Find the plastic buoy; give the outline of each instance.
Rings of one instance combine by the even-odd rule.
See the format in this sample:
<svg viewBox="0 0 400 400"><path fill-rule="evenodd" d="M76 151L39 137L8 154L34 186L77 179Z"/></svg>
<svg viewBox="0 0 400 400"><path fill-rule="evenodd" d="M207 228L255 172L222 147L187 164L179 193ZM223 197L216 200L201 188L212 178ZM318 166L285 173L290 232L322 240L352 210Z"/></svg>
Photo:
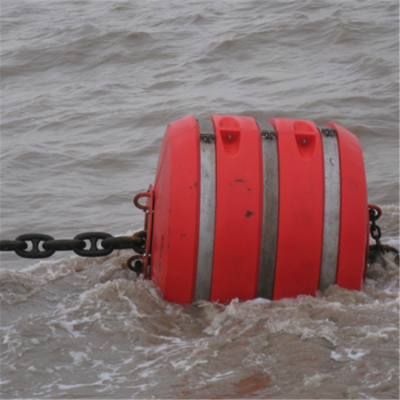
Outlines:
<svg viewBox="0 0 400 400"><path fill-rule="evenodd" d="M197 121L193 115L169 123L162 143L154 187L147 193L146 219L147 241L145 259L147 274L160 289L165 299L172 302L187 304L197 300L228 302L235 298L247 300L259 297L274 299L310 295L333 284L346 288L360 290L367 262L369 224L366 182L362 151L356 136L332 121L320 129L311 121L287 119L271 119L268 124L257 123L253 117L213 115L208 121Z"/></svg>

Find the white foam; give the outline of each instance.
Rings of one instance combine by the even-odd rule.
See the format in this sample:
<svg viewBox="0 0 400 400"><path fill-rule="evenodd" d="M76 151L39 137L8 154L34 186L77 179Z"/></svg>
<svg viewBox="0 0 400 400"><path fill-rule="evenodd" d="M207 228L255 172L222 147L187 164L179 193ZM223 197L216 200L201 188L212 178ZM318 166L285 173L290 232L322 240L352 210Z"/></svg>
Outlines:
<svg viewBox="0 0 400 400"><path fill-rule="evenodd" d="M338 362L346 362L350 360L354 360L356 361L358 360L369 353L369 351L368 350L349 348L345 348L344 347L343 352L332 351L330 357L332 359Z"/></svg>
<svg viewBox="0 0 400 400"><path fill-rule="evenodd" d="M369 331L366 335L366 339L371 339L374 341L387 341L389 340L389 336L388 333L391 332L396 332L399 330L396 328L387 327L385 328L379 329L378 331L374 332Z"/></svg>
<svg viewBox="0 0 400 400"><path fill-rule="evenodd" d="M251 305L263 305L271 303L271 300L259 297L258 298L251 300L246 301L244 304Z"/></svg>
<svg viewBox="0 0 400 400"><path fill-rule="evenodd" d="M370 352L360 349L346 348L345 351L346 356L351 359L354 360L358 360Z"/></svg>
<svg viewBox="0 0 400 400"><path fill-rule="evenodd" d="M74 326L76 323L76 321L69 321L63 320L58 322L61 327L62 327L74 338L85 337L80 332L75 330Z"/></svg>
<svg viewBox="0 0 400 400"><path fill-rule="evenodd" d="M346 357L342 354L335 352L337 351L332 351L330 357L332 359L338 362L344 362L348 361L347 357Z"/></svg>
<svg viewBox="0 0 400 400"><path fill-rule="evenodd" d="M142 368L146 368L152 366L162 360L165 357L158 357L158 358L151 360L138 364L134 370L132 371L135 371Z"/></svg>
<svg viewBox="0 0 400 400"><path fill-rule="evenodd" d="M204 364L208 363L208 361L203 359L196 359L192 364L189 356L187 359L178 361L176 363L175 361L171 361L171 364L175 370L181 369L185 371L185 372L188 371L194 367L198 365Z"/></svg>
<svg viewBox="0 0 400 400"><path fill-rule="evenodd" d="M324 374L316 373L316 374L310 377L305 377L304 380L304 385L306 386L310 386L319 387L325 379L332 378L332 374Z"/></svg>
<svg viewBox="0 0 400 400"><path fill-rule="evenodd" d="M104 364L104 361L102 360L92 360L92 368L95 368Z"/></svg>
<svg viewBox="0 0 400 400"><path fill-rule="evenodd" d="M71 351L70 350L69 354L73 359L73 364L78 365L82 363L84 361L89 359L88 355L84 352L78 351L79 352Z"/></svg>
<svg viewBox="0 0 400 400"><path fill-rule="evenodd" d="M222 373L218 373L216 374L211 378L206 381L210 382L214 382L222 380L234 374L234 371L227 371L229 372Z"/></svg>
<svg viewBox="0 0 400 400"><path fill-rule="evenodd" d="M64 384L57 384L58 388L61 390L67 390L82 387L90 387L96 385L94 384L72 384L68 385Z"/></svg>

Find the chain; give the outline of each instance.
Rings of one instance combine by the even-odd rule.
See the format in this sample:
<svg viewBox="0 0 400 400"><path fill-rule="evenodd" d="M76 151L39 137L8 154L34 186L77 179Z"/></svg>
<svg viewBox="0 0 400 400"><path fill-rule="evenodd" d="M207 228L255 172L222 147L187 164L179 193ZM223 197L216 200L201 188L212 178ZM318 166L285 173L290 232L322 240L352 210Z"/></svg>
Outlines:
<svg viewBox="0 0 400 400"><path fill-rule="evenodd" d="M140 254L144 255L147 235L147 231L140 231L131 236L126 236L114 237L108 233L100 232L88 232L77 235L71 240L56 240L51 236L37 233L20 235L14 241L10 240L0 240L0 251L13 251L22 258L29 258L33 259L46 258L51 256L57 251L65 251L72 250L77 254L84 257L100 257L108 255L114 250L119 249L131 249Z"/></svg>
<svg viewBox="0 0 400 400"><path fill-rule="evenodd" d="M14 240L0 240L0 251L13 251L22 258L29 258L34 259L47 258L51 256L57 251L73 251L77 254L83 257L100 257L108 255L113 251L119 249L131 249L140 254L145 254L147 231L140 231L131 236L124 236L116 237L104 232L88 232L77 235L71 240L56 240L51 236L37 233L20 235ZM397 250L381 244L380 240L381 236L381 228L375 223L382 216L382 211L377 205L368 205L369 209L370 227L370 233L372 238L376 241L376 245L370 247L370 252L378 252L393 251L398 254ZM141 273L140 260L141 256L134 256L129 260L128 267L136 272ZM31 246L27 245L31 242Z"/></svg>
<svg viewBox="0 0 400 400"><path fill-rule="evenodd" d="M382 245L380 241L381 235L381 231L380 227L375 223L382 215L382 211L379 206L373 205L368 205L369 209L370 225L370 233L372 238L376 241L376 245L369 246L369 254L368 256L370 264L375 262L378 256L382 254L387 252L391 252L395 254L395 261L398 265L399 261L399 251L396 249L388 245Z"/></svg>
<svg viewBox="0 0 400 400"><path fill-rule="evenodd" d="M142 272L143 266L143 256L141 255L136 255L131 257L130 257L127 262L127 266L130 270L135 271L138 277Z"/></svg>
<svg viewBox="0 0 400 400"><path fill-rule="evenodd" d="M374 205L368 205L369 209L370 227L370 231L371 237L376 241L376 245L379 249L382 246L380 242L381 235L381 231L380 227L376 224L376 221L381 217L382 213L382 211L378 206Z"/></svg>

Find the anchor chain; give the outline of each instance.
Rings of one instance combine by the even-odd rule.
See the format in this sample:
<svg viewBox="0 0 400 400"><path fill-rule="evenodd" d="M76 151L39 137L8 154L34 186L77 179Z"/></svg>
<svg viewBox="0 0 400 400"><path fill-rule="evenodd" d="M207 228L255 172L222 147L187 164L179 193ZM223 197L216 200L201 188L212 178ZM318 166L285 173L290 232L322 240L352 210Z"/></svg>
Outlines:
<svg viewBox="0 0 400 400"><path fill-rule="evenodd" d="M77 235L71 240L57 240L49 235L35 233L20 235L14 240L0 240L0 251L13 251L22 258L29 258L34 259L47 258L51 256L57 251L66 251L71 250L83 257L100 257L108 255L114 250L121 249L131 249L140 254L144 254L146 245L147 231L140 231L131 236L126 236L114 237L110 234L103 232L88 232Z"/></svg>
<svg viewBox="0 0 400 400"><path fill-rule="evenodd" d="M396 249L388 245L383 245L380 240L381 236L381 231L380 227L375 222L382 216L382 212L381 208L375 205L368 204L369 211L370 225L370 231L371 237L375 240L376 244L369 247L369 262L372 263L376 261L378 255L387 252L392 252L396 254L395 259L396 263L399 263L399 251Z"/></svg>
<svg viewBox="0 0 400 400"><path fill-rule="evenodd" d="M368 205L369 209L370 227L370 232L371 236L376 242L377 247L379 248L382 246L380 242L381 235L381 231L380 227L376 224L376 221L381 217L382 213L382 212L381 208L375 205Z"/></svg>

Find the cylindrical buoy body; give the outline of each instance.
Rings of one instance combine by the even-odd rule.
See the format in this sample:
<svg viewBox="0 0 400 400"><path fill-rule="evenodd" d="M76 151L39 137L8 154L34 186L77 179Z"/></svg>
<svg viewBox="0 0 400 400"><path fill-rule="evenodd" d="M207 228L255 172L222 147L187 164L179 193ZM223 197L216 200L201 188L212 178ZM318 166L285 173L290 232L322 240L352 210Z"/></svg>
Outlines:
<svg viewBox="0 0 400 400"><path fill-rule="evenodd" d="M197 121L194 116L185 117L168 125L161 148L154 188L154 212L151 239L150 278L157 284L166 300L184 304L199 300L227 302L235 298L247 300L259 297L278 299L303 295L314 295L318 289L324 290L332 283L350 289L360 290L365 270L369 227L365 173L362 152L357 137L337 124L331 123L320 129L311 121L287 119L271 119L268 124L257 123L253 117L215 115L206 121Z"/></svg>

